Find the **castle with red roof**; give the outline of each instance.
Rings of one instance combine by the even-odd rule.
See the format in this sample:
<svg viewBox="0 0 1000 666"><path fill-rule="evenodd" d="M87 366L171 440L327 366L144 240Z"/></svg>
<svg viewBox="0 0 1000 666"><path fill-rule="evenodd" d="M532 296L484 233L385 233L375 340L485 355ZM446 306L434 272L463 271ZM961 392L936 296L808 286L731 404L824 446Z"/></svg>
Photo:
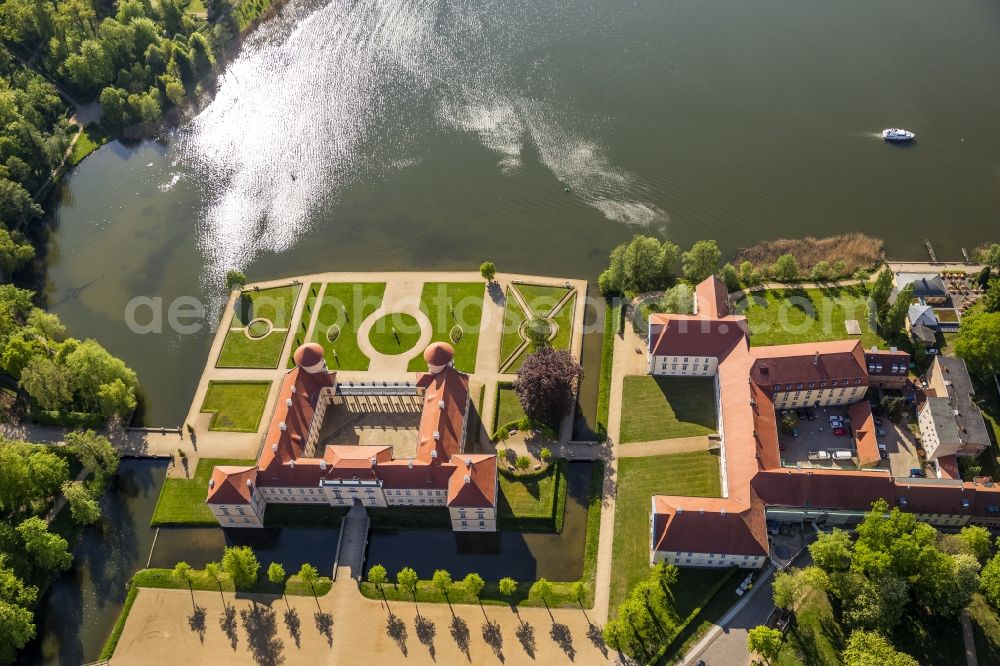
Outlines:
<svg viewBox="0 0 1000 666"><path fill-rule="evenodd" d="M422 506L447 508L455 531L495 531L498 484L496 455L465 453L465 447L470 407L469 376L453 368L454 349L443 341L431 344L423 353L429 371L418 374L414 382L382 382L338 384L335 373L328 370L321 345L307 343L294 351L295 366L283 377L256 466L215 466L205 500L222 527L263 527L268 504L310 504L346 507L359 503L366 507ZM317 446L328 406L375 404L382 408L402 402L420 410L414 455L396 459L392 444L338 445Z"/></svg>
<svg viewBox="0 0 1000 666"><path fill-rule="evenodd" d="M714 384L721 458L722 498L707 498L657 495L651 498L650 561L686 566L718 567L735 565L754 568L763 566L769 557L768 522L809 522L819 525L848 525L859 522L874 501L881 498L931 524L957 526L972 523L1000 526L1000 489L987 478L965 483L957 477L956 450L959 455L978 452L979 448L939 447L940 456L930 453L939 478L894 478L888 470L863 469L879 462L874 420L866 395L869 388L900 388L907 382L909 355L902 351L865 351L858 340L750 347L746 317L731 313L727 289L717 277L710 277L695 288L694 315L654 314L649 318L648 371L655 375L712 377ZM855 469L783 468L780 452L776 410L818 406L849 406ZM964 418L969 421L982 417L966 405ZM963 423L962 433L974 431Z"/></svg>

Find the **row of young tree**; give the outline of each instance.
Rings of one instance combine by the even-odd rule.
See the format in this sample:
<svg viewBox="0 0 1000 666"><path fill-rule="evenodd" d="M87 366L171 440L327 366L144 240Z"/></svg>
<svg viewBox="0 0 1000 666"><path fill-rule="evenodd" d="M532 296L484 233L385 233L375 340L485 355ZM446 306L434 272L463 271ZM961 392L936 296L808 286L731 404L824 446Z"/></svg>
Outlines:
<svg viewBox="0 0 1000 666"><path fill-rule="evenodd" d="M36 631L33 614L41 590L72 564L70 545L62 534L52 532L42 516L47 513L59 492L63 493L74 521L78 524L92 524L100 518L98 500L108 481L117 472L118 454L107 440L91 431L70 433L66 438L66 445L56 452L52 447L24 443L0 438L0 664L13 663L17 651L34 638ZM91 475L87 481L70 480L68 456L75 457Z"/></svg>
<svg viewBox="0 0 1000 666"><path fill-rule="evenodd" d="M202 574L220 586L224 577L228 577L236 589L249 589L254 587L260 579L260 564L255 554L250 546L225 547L221 561L206 563ZM303 582L309 585L315 595L315 589L320 577L318 569L310 563L303 563L296 575ZM198 573L186 562L180 561L173 568L172 575L175 579L192 587L192 582ZM274 585L283 586L289 577L281 563L271 562L267 570L266 577Z"/></svg>
<svg viewBox="0 0 1000 666"><path fill-rule="evenodd" d="M839 610L838 622L851 634L842 658L846 666L878 663L906 665L918 663L912 657L895 651L889 638L905 614L916 614L932 620L934 616L953 617L966 607L977 590L996 589L1000 600L1000 556L995 556L981 576L980 571L991 551L991 535L985 528L969 525L956 534L941 534L934 527L895 507L890 512L886 500L877 500L856 529L856 538L840 528L821 535L808 549L815 565L776 574L773 585L775 606L795 612L813 593L829 594L837 603L833 606ZM781 633L762 628L754 631L748 639L749 648L769 660L775 658L782 648Z"/></svg>
<svg viewBox="0 0 1000 666"><path fill-rule="evenodd" d="M33 292L3 283L0 287L0 372L14 379L34 404L43 410L70 411L100 414L105 417L117 416L126 417L136 408L138 381L134 372L92 339L81 341L67 336L66 330L56 315L44 311L33 304Z"/></svg>
<svg viewBox="0 0 1000 666"><path fill-rule="evenodd" d="M652 567L648 576L632 588L627 599L617 607L614 619L609 619L603 630L603 636L606 644L624 654L643 663L650 663L661 646L670 642L676 634L678 618L673 605L673 588L678 579L678 570L674 565L661 562Z"/></svg>

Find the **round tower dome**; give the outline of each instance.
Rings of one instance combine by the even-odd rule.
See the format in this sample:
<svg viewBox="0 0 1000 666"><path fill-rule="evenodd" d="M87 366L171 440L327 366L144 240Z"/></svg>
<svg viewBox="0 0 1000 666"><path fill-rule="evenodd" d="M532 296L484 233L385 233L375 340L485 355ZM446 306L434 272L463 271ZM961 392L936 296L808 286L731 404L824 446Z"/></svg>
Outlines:
<svg viewBox="0 0 1000 666"><path fill-rule="evenodd" d="M424 358L428 365L429 371L436 374L452 363L454 356L454 350L452 346L445 342L434 342L427 347L424 352Z"/></svg>
<svg viewBox="0 0 1000 666"><path fill-rule="evenodd" d="M315 342L311 342L302 345L294 351L293 358L297 366L308 372L313 373L325 371L324 350L322 346Z"/></svg>

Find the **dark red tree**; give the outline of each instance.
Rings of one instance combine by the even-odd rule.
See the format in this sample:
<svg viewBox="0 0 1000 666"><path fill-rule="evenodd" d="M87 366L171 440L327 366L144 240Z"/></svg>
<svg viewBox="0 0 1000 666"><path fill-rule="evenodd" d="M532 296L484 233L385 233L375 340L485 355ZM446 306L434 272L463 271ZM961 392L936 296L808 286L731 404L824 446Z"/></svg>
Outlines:
<svg viewBox="0 0 1000 666"><path fill-rule="evenodd" d="M583 368L574 359L568 351L557 351L547 346L543 346L527 357L518 373L518 378L514 388L526 415L534 421L557 429L560 419L574 407L579 383L583 376Z"/></svg>

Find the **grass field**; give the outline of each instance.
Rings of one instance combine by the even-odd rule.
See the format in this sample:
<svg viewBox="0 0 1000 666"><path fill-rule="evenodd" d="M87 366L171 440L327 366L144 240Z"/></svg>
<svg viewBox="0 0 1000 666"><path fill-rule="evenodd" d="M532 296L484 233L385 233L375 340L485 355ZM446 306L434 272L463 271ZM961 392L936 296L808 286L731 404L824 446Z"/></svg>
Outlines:
<svg viewBox="0 0 1000 666"><path fill-rule="evenodd" d="M988 664L1000 664L1000 617L997 613L986 601L982 594L976 592L968 608L969 615L972 621L974 637L979 663Z"/></svg>
<svg viewBox="0 0 1000 666"><path fill-rule="evenodd" d="M83 159L102 146L109 140L109 135L98 125L91 124L83 128L70 154L68 161L71 166L79 164Z"/></svg>
<svg viewBox="0 0 1000 666"><path fill-rule="evenodd" d="M172 569L150 568L137 571L132 582L138 587L211 591L235 592L236 589L229 574L221 573L218 579L212 578L202 570L192 569L190 583L180 580L173 575ZM266 577L266 567L262 567L258 574L258 582L251 587L239 589L253 592L279 594L283 591L286 595L314 595L321 596L327 594L333 585L329 577L321 576L313 588L295 575L290 575L283 585L271 583ZM293 574L298 572L287 572Z"/></svg>
<svg viewBox="0 0 1000 666"><path fill-rule="evenodd" d="M291 348L293 352L305 342L305 337L314 314L316 300L322 287L322 283L314 282L309 284L305 302L301 319L295 333L295 337ZM294 359L291 353L286 363L288 368L292 368L295 364Z"/></svg>
<svg viewBox="0 0 1000 666"><path fill-rule="evenodd" d="M498 504L498 513L500 517L518 518L523 517L544 518L551 517L555 503L555 492L560 471L559 464L553 464L541 473L523 477L517 477L504 473L499 474L500 498Z"/></svg>
<svg viewBox="0 0 1000 666"><path fill-rule="evenodd" d="M708 378L636 376L625 376L622 401L623 409L620 438L622 443L649 441L710 434L715 432L717 421L715 406L713 380Z"/></svg>
<svg viewBox="0 0 1000 666"><path fill-rule="evenodd" d="M256 432L258 428L271 384L269 381L252 381L246 382L210 381L201 410L214 413L209 429L213 431Z"/></svg>
<svg viewBox="0 0 1000 666"><path fill-rule="evenodd" d="M796 622L792 623L778 657L775 661L775 666L797 666L804 664L819 666L840 666L839 652L843 647L846 636L834 618L833 611L826 593L821 591L812 591L805 598L796 612Z"/></svg>
<svg viewBox="0 0 1000 666"><path fill-rule="evenodd" d="M527 417L514 390L511 386L500 384L497 388L498 392L497 405L497 416L494 430L511 423L520 421Z"/></svg>
<svg viewBox="0 0 1000 666"><path fill-rule="evenodd" d="M563 287L557 287L527 284L519 284L514 287L519 291L534 316L541 317L547 316L556 304L566 296L568 290Z"/></svg>
<svg viewBox="0 0 1000 666"><path fill-rule="evenodd" d="M266 289L244 291L236 303L236 310L216 363L216 367L274 368L278 365L301 285L296 284ZM253 339L247 337L244 330L253 320L260 318L269 320L273 330L263 338Z"/></svg>
<svg viewBox="0 0 1000 666"><path fill-rule="evenodd" d="M551 343L552 347L557 350L566 350L571 349L575 310L577 299L574 295L560 309L552 319L558 327L556 334Z"/></svg>
<svg viewBox="0 0 1000 666"><path fill-rule="evenodd" d="M208 506L204 503L213 468L221 465L246 466L255 464L255 460L203 458L199 462L191 479L166 478L161 491L150 524L151 526L168 525L187 525L218 526L217 522Z"/></svg>
<svg viewBox="0 0 1000 666"><path fill-rule="evenodd" d="M502 336L501 340L500 361L501 366L524 341L520 334L520 328L527 316L517 299L513 296L508 286L505 298L505 305Z"/></svg>
<svg viewBox="0 0 1000 666"><path fill-rule="evenodd" d="M332 370L368 370L369 360L360 350L357 343L357 329L361 322L381 306L385 287L385 283L327 283L322 294L312 337L312 341L318 342L324 348L327 365ZM329 340L334 326L339 330L334 340Z"/></svg>
<svg viewBox="0 0 1000 666"><path fill-rule="evenodd" d="M612 580L610 599L612 609L625 598L632 587L647 575L649 568L649 519L651 508L651 496L655 494L712 497L717 497L721 494L718 456L706 451L640 458L620 458L618 470L618 494L616 502L613 553L613 567L616 573Z"/></svg>
<svg viewBox="0 0 1000 666"><path fill-rule="evenodd" d="M791 288L752 293L748 300L737 304L735 314L746 314L751 333L751 344L757 346L850 339L845 326L845 320L856 319L859 323L862 333L860 337L865 347L885 345L885 341L870 327L868 321L866 297L858 286L826 289L803 289Z"/></svg>
<svg viewBox="0 0 1000 666"><path fill-rule="evenodd" d="M461 372L472 373L475 369L482 316L485 283L452 283L430 282L424 284L421 297L420 309L426 314L432 326L432 335L431 342L444 341L452 345L455 350L454 365ZM422 357L423 349L411 359L408 365L408 370L417 372L426 370L426 364ZM451 338L451 334L456 325L461 327L461 338L457 343Z"/></svg>
<svg viewBox="0 0 1000 666"><path fill-rule="evenodd" d="M369 334L369 340L376 351L388 355L397 355L408 351L414 347L418 341L421 333L419 324L413 315L398 312L386 315L375 322Z"/></svg>
<svg viewBox="0 0 1000 666"><path fill-rule="evenodd" d="M604 310L604 322L602 344L602 353L599 386L597 413L598 428L605 432L607 427L608 419L614 350L614 341L617 329L618 308L606 303Z"/></svg>

